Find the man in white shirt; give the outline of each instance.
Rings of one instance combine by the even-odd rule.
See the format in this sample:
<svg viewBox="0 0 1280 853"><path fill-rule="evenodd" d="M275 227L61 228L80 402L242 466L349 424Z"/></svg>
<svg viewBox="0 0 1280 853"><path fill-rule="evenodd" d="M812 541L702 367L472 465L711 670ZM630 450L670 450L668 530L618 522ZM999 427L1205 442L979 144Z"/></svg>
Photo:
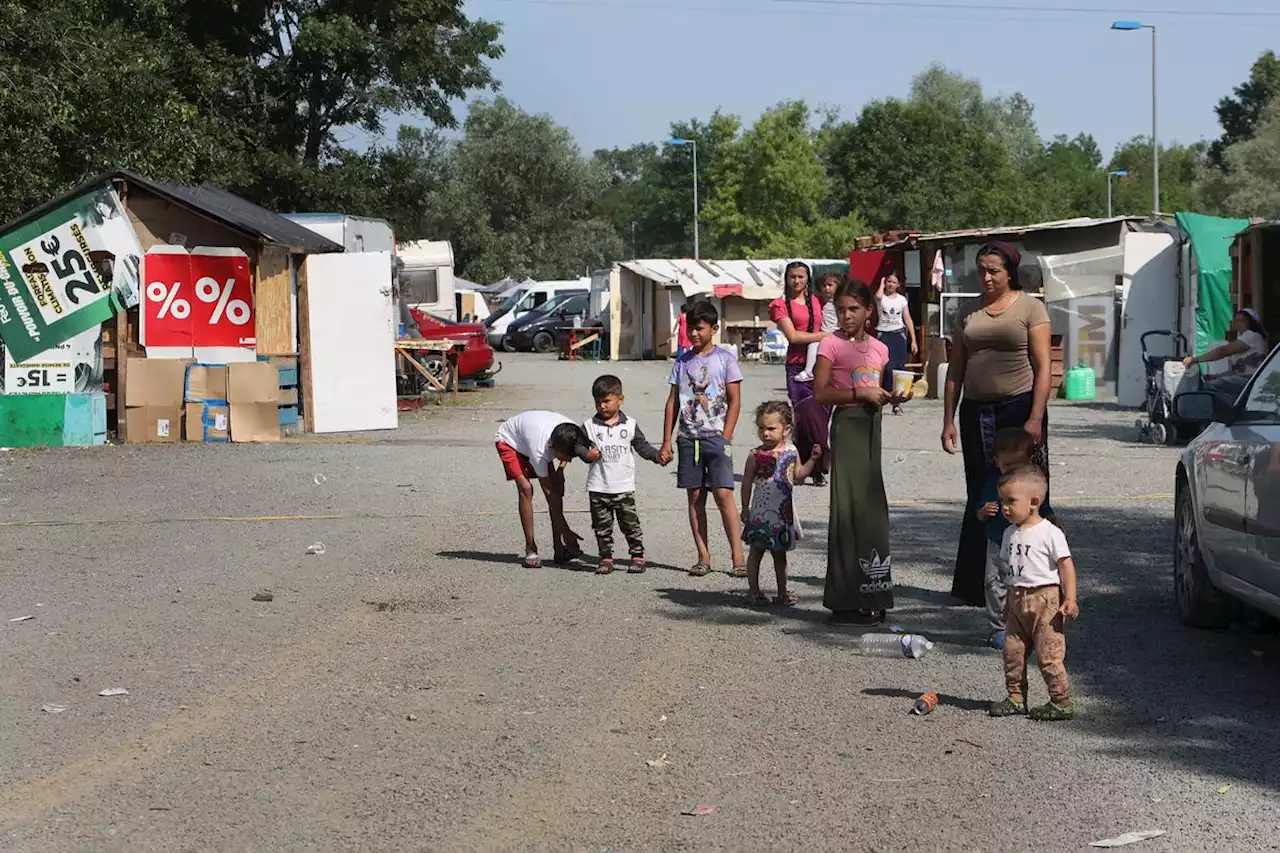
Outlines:
<svg viewBox="0 0 1280 853"><path fill-rule="evenodd" d="M1005 475L1000 482L1001 509L1010 526L1004 532L1002 546L1007 594L1005 615L1006 633L1003 654L1007 698L990 706L990 716L1001 717L1027 714L1027 668L1028 646L1034 649L1051 701L1028 712L1031 718L1038 721L1065 721L1074 716L1065 661L1064 620L1079 617L1075 565L1062 529L1039 515L1047 490L1047 481L1040 467L1026 464Z"/></svg>
<svg viewBox="0 0 1280 853"><path fill-rule="evenodd" d="M599 459L599 453L591 444L582 427L563 415L553 412L536 410L520 414L502 423L495 437L497 451L508 480L516 483L519 495L519 514L525 538L524 567L537 569L541 564L535 540L532 480L539 479L551 514L555 563L567 562L581 555L580 537L569 528L563 509L564 482L562 466L576 457L589 464Z"/></svg>

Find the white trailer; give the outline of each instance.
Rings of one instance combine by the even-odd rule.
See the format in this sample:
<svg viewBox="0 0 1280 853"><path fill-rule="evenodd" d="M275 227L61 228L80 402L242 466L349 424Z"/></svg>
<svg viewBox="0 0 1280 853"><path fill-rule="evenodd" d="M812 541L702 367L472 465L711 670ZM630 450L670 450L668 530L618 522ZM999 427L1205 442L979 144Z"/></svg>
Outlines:
<svg viewBox="0 0 1280 853"><path fill-rule="evenodd" d="M398 248L397 255L401 264L399 273L401 293L407 305L425 313L456 321L455 288L453 266L454 261L451 244L446 241L416 241L402 244Z"/></svg>
<svg viewBox="0 0 1280 853"><path fill-rule="evenodd" d="M343 246L346 253L375 252L396 252L393 228L385 220L335 213L290 213L283 216Z"/></svg>

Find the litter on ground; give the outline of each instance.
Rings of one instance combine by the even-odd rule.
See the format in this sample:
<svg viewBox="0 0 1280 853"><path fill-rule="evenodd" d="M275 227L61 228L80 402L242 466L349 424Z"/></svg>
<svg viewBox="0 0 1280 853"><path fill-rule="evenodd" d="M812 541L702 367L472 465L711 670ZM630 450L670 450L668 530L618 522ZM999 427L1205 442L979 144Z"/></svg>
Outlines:
<svg viewBox="0 0 1280 853"><path fill-rule="evenodd" d="M1126 846L1166 835L1164 830L1156 829L1152 830L1128 832L1114 838L1098 840L1089 845L1095 848L1113 848Z"/></svg>

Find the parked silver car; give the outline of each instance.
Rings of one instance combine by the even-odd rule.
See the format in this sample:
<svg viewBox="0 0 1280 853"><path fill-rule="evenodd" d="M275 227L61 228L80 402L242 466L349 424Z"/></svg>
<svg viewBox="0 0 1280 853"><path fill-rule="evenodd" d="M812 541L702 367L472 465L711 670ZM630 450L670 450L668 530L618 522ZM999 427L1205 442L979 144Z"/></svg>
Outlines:
<svg viewBox="0 0 1280 853"><path fill-rule="evenodd" d="M1174 561L1175 601L1183 622L1196 627L1217 627L1230 620L1230 603L1239 601L1280 620L1280 347L1274 349L1233 403L1205 392L1181 394L1174 401L1177 414L1191 420L1213 420L1207 429L1191 442L1180 457L1176 477L1176 527Z"/></svg>

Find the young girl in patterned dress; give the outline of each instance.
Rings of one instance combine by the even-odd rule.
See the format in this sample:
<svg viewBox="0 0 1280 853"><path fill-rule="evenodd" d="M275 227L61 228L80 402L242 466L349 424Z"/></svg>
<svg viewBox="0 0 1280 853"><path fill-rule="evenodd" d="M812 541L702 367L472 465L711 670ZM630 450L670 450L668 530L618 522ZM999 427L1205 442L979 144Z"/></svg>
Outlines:
<svg viewBox="0 0 1280 853"><path fill-rule="evenodd" d="M800 464L798 450L791 444L792 410L786 402L774 401L761 404L756 411L756 423L761 443L748 457L742 479L742 499L743 541L749 548L747 563L750 600L754 606L769 605L770 599L761 592L759 581L761 564L766 551L772 555L776 576L777 594L772 603L784 606L794 605L798 599L787 587L787 552L793 549L801 534L801 528L793 507L793 485L804 480L820 462L823 450L819 444L813 447L808 462Z"/></svg>

